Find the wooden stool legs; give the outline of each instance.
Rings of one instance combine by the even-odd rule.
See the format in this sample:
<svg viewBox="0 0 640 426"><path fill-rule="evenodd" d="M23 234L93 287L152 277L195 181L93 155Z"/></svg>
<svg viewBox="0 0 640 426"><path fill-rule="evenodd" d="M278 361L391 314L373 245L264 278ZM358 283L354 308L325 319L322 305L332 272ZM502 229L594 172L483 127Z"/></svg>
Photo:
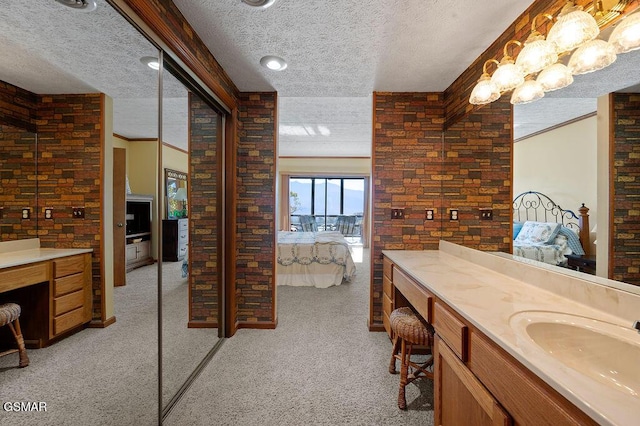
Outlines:
<svg viewBox="0 0 640 426"><path fill-rule="evenodd" d="M13 323L7 323L16 340L18 346L19 358L19 367L21 368L25 367L29 365L29 360L20 327L19 320L20 319L16 319Z"/></svg>
<svg viewBox="0 0 640 426"><path fill-rule="evenodd" d="M389 367L389 371L392 375L396 373L396 359L400 360L400 379L398 399L398 407L401 409L406 409L406 398L405 389L406 385L412 382L416 379L425 377L433 380L433 372L426 369L433 365L434 360L432 354L427 361L421 364L415 363L411 359L413 344L397 336L394 341L393 351ZM413 368L411 373L409 367ZM400 349L400 354L397 353Z"/></svg>

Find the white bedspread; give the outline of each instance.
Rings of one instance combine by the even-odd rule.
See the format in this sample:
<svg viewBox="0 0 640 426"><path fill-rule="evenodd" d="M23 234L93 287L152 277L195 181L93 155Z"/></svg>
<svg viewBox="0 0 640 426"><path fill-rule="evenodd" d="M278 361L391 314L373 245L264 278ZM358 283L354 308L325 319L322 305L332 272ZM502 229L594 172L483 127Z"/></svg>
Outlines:
<svg viewBox="0 0 640 426"><path fill-rule="evenodd" d="M568 247L566 238L562 237L555 238L554 244L520 244L514 240L513 247L513 254L519 256L553 265L557 265L562 266L566 264L567 260L565 254L572 254L572 250Z"/></svg>
<svg viewBox="0 0 640 426"><path fill-rule="evenodd" d="M348 281L355 275L356 268L351 255L350 249L343 235L339 232L332 231L316 232L296 232L280 231L278 235L277 256L277 285L306 286L314 286L320 288L324 288L334 285L340 285L344 279Z"/></svg>

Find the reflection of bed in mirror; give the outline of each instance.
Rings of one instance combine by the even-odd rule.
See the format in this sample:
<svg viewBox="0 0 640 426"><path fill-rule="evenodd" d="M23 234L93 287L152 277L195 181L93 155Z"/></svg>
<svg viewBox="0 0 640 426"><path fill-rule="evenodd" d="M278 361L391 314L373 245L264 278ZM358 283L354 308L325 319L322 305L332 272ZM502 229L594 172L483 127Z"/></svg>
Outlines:
<svg viewBox="0 0 640 426"><path fill-rule="evenodd" d="M325 288L335 285L340 285L344 280L350 281L357 271L347 241L340 232L333 231L311 232L298 232L280 231L278 235L277 252L277 285L304 286L313 286L319 288Z"/></svg>
<svg viewBox="0 0 640 426"><path fill-rule="evenodd" d="M571 210L565 210L545 194L533 191L527 191L516 196L513 201L513 255L554 265L567 266L567 255L589 255L589 225L588 208L583 204L578 210L578 215Z"/></svg>

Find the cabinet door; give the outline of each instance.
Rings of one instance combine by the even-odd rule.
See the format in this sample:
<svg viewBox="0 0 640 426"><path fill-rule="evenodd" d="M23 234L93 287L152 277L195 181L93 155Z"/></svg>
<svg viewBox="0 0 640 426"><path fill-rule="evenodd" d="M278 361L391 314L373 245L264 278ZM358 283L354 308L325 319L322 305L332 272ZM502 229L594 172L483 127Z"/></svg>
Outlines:
<svg viewBox="0 0 640 426"><path fill-rule="evenodd" d="M137 248L137 244L133 243L135 244L130 244L126 246L126 261L127 263L136 261L138 258Z"/></svg>
<svg viewBox="0 0 640 426"><path fill-rule="evenodd" d="M454 353L440 338L436 336L435 343L435 370L434 375L435 397L435 424L448 426L465 425L512 425L511 419L494 398Z"/></svg>

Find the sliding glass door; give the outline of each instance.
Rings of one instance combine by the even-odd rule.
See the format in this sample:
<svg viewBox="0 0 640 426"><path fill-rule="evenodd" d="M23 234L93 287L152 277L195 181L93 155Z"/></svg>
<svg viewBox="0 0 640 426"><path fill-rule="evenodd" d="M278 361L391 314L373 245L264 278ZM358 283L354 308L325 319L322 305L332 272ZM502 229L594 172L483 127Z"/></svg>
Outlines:
<svg viewBox="0 0 640 426"><path fill-rule="evenodd" d="M349 237L357 238L361 237L363 219L365 203L365 179L361 177L301 177L290 177L289 182L290 197L289 201L291 230L302 231L300 217L309 215L314 218L319 231L328 230L339 230ZM347 228L341 226L343 220L351 225Z"/></svg>

